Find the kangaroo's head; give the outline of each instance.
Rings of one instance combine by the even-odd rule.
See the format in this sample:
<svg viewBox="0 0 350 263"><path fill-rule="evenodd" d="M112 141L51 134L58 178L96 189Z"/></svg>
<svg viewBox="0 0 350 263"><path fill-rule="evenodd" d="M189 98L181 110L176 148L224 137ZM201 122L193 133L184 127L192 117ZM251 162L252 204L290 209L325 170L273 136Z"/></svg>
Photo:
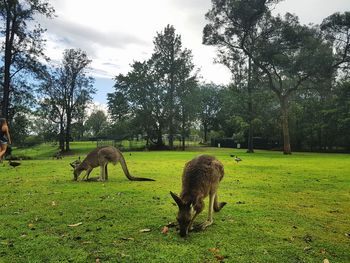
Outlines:
<svg viewBox="0 0 350 263"><path fill-rule="evenodd" d="M79 159L74 161L71 164L70 162L70 166L74 169L73 173L74 177L75 182L76 181L81 173L84 169L82 169L81 165L80 156Z"/></svg>
<svg viewBox="0 0 350 263"><path fill-rule="evenodd" d="M191 209L191 205L189 204L184 203L181 198L172 192L170 192L171 195L174 200L178 206L179 210L177 216L177 220L179 225L180 231L180 236L183 237L187 236L189 231L189 228L191 224L192 216Z"/></svg>

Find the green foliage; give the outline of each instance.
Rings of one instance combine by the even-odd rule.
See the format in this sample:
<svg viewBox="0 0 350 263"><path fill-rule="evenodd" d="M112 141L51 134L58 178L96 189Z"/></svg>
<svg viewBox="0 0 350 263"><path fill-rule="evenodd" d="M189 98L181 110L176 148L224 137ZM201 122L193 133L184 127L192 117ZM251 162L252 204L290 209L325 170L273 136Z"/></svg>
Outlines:
<svg viewBox="0 0 350 263"><path fill-rule="evenodd" d="M21 145L21 146L26 147L32 147L36 145L38 145L42 143L43 143L43 141L41 137L39 136L35 136L31 135L31 136L26 137L22 144Z"/></svg>
<svg viewBox="0 0 350 263"><path fill-rule="evenodd" d="M85 124L86 125L86 129L91 131L92 132L92 136L98 137L104 134L108 124L106 115L103 110L99 110L92 112L88 118Z"/></svg>
<svg viewBox="0 0 350 263"><path fill-rule="evenodd" d="M53 68L52 71L45 75L45 77L39 89L40 99L38 114L53 124L57 124L58 128L60 147L61 151L69 151L70 149L69 145L72 134L72 124L76 121L80 124L76 127L80 137L82 132L81 127L85 117L85 110L87 103L92 100L92 94L96 92L93 86L94 79L87 75L87 68L91 61L85 52L79 49L66 49L63 54L62 64L57 68Z"/></svg>
<svg viewBox="0 0 350 263"><path fill-rule="evenodd" d="M7 118L14 117L9 112L18 106L23 106L23 104L15 104L16 99L16 93L21 94L22 99L30 97L33 90L30 86L26 84L26 79L30 76L36 78L40 78L44 71L44 67L41 60L47 59L43 53L45 42L42 36L45 30L35 21L35 17L42 16L50 18L54 15L54 10L48 1L28 0L19 1L7 0L3 0L0 4L0 17L1 29L0 33L1 39L1 56L3 63L0 90L3 95L1 99L2 115ZM25 90L26 94L21 92ZM23 87L24 83L25 89Z"/></svg>
<svg viewBox="0 0 350 263"><path fill-rule="evenodd" d="M108 107L114 121L121 121L127 118L131 118L133 123L137 123L138 129L137 130L146 135L148 141L152 141L159 146L163 145L162 135L167 132L169 133L170 147L172 147L172 139L176 132L181 132L182 136L189 133L190 125L195 117L197 103L195 99L196 98L197 78L192 60L192 54L190 50L182 48L181 37L175 33L175 27L168 25L162 32L158 33L154 39L154 52L151 58L143 62L135 61L131 66L131 70L125 75L121 74L116 77L115 92L108 95Z"/></svg>
<svg viewBox="0 0 350 263"><path fill-rule="evenodd" d="M16 114L11 124L10 130L10 134L12 138L14 138L16 139L12 142L16 145L23 145L25 142L29 134L30 124L30 122L26 116L20 113L18 114Z"/></svg>
<svg viewBox="0 0 350 263"><path fill-rule="evenodd" d="M143 262L219 262L216 257L223 256L223 262L322 262L326 258L331 262L349 262L349 216L348 193L350 160L349 155L308 154L296 153L287 157L275 152L256 151L255 155L249 155L240 150L205 148L196 151L174 152L135 152L125 155L131 174L155 178L157 182L130 182L124 176L119 165L109 167L109 181L105 183L95 182L73 182L69 163L78 156L66 157L61 160L38 160L22 161L21 167L13 168L6 163L0 167L0 220L1 224L0 239L0 253L2 262L97 262ZM214 224L202 232L191 232L188 238L182 239L174 227L166 234L161 233L163 226L175 221L177 207L173 205L168 191L180 192L182 170L186 162L201 153L214 154L225 165L225 176L219 187L219 200L229 202L222 211L214 214ZM207 199L206 208L195 222L199 223L207 219ZM230 157L233 152L244 160L238 164ZM85 143L83 155L87 153L89 145ZM151 232L141 233L144 228L149 228ZM97 168L91 176L98 176Z"/></svg>

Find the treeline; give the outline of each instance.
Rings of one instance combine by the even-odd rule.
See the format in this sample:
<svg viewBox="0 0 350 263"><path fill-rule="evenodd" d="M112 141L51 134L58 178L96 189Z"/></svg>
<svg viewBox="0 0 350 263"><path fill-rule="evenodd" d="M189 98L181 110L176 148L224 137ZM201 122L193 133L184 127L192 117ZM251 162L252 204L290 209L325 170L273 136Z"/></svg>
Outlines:
<svg viewBox="0 0 350 263"><path fill-rule="evenodd" d="M27 22L39 14L49 17L53 17L54 11L47 1L22 1L2 1L0 5L0 15L2 23L2 84L0 88L2 115L10 120L11 130L18 142L28 140L30 131L40 140L57 140L61 150L69 151L69 141L89 137L129 138L143 136L149 146L163 148L167 139L169 148L173 148L175 139L180 137L184 148L186 138L195 134L201 137L203 143L208 143L213 138L232 138L235 142L247 146L249 152L253 152L257 140L272 148L281 148L285 154L290 154L292 150L328 151L333 150L350 151L350 82L349 77L350 55L350 12L336 13L324 19L321 25L301 25L297 16L288 13L283 16L271 14L278 0L228 0L212 1L212 7L205 15L207 23L203 30L203 44L217 47L217 62L226 66L232 73L232 82L226 86L201 82L199 70L194 64L191 50L183 47L181 37L170 24L155 35L153 53L144 61L134 61L129 72L115 76L114 92L108 94L108 116L102 111L95 111L88 117L86 107L91 102L94 91L87 69L91 61L83 50L75 49L65 50L60 66L42 62L45 58L41 26L28 28Z"/></svg>

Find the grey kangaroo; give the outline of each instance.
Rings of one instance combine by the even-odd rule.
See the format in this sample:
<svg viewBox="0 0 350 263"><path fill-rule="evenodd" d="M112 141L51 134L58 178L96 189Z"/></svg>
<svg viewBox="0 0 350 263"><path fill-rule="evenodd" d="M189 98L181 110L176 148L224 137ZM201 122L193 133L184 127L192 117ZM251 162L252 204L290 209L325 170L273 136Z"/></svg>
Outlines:
<svg viewBox="0 0 350 263"><path fill-rule="evenodd" d="M121 152L116 148L112 146L103 146L97 148L89 153L84 160L80 163L80 159L75 161L69 164L74 168L74 180L77 180L81 173L85 170L86 172L85 176L87 180L90 174L93 169L99 166L100 168L100 175L99 180L104 181L108 180L108 173L107 166L109 162L113 163L114 165L120 162L124 173L127 178L132 181L155 181L155 180L148 178L135 177L130 174L127 167L125 160Z"/></svg>
<svg viewBox="0 0 350 263"><path fill-rule="evenodd" d="M218 212L227 204L224 202L218 203L218 198L217 194L218 186L224 175L224 168L222 163L212 156L206 155L201 155L191 160L185 165L182 177L182 191L179 197L171 191L170 194L177 204L179 209L177 219L180 230L180 236L184 237L187 236L197 215L203 211L204 207L204 200L209 194L209 206L208 219L200 225L200 229L204 229L213 223L213 211ZM192 216L192 209L194 210L194 214Z"/></svg>

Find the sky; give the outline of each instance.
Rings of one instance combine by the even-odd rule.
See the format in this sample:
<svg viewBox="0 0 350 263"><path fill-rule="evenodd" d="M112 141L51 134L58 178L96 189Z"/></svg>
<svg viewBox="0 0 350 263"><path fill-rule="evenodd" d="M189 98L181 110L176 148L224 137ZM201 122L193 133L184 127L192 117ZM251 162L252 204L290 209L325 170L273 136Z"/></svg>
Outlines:
<svg viewBox="0 0 350 263"><path fill-rule="evenodd" d="M60 63L64 49L69 48L79 48L86 51L92 62L88 73L95 78L95 87L98 91L94 96L95 104L105 108L107 101L107 93L113 92L114 77L119 74L126 74L130 69L130 65L134 60L141 61L149 59L154 49L153 40L157 33L163 31L167 24L174 25L177 34L181 35L183 47L187 48L192 50L194 64L199 68L202 81L224 84L229 83L231 75L226 67L213 63L216 56L215 47L202 45L202 31L206 23L205 14L211 7L211 0L101 0L97 1L89 0L49 0L56 11L56 17L52 19L40 18L40 24L47 29L45 36L47 40L46 53L51 59L53 63ZM289 12L297 15L302 24L320 24L324 18L336 12L350 11L350 0L285 0L276 6L274 12L283 14Z"/></svg>

